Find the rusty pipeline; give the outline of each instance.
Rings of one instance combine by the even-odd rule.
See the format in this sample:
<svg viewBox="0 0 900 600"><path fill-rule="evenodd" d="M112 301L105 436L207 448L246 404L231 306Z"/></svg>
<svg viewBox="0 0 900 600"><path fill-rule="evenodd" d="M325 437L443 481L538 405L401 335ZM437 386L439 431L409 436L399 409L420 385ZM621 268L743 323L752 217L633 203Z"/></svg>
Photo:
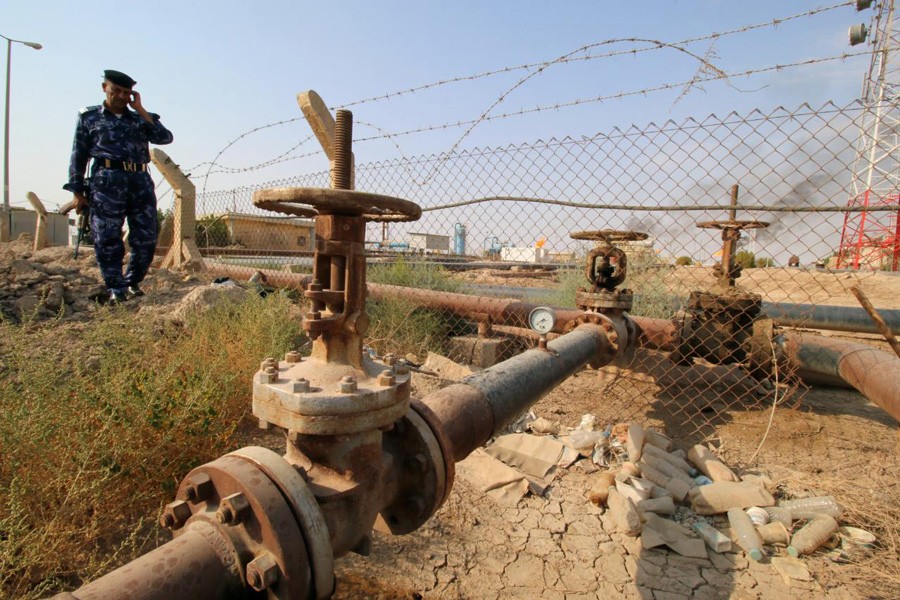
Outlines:
<svg viewBox="0 0 900 600"><path fill-rule="evenodd" d="M854 388L900 422L900 358L892 354L867 345L807 333L789 332L784 334L785 354L804 380L829 384L844 382Z"/></svg>
<svg viewBox="0 0 900 600"><path fill-rule="evenodd" d="M422 403L429 407L440 421L442 429L452 445L454 460L460 461L497 434L546 394L590 361L600 365L611 362L619 350L619 344L627 344L629 340L618 337L616 324L606 318L601 325L585 324L547 343L546 349L532 349L463 379L458 383L437 391L422 398Z"/></svg>
<svg viewBox="0 0 900 600"><path fill-rule="evenodd" d="M526 302L516 299L505 299L382 284L367 283L368 298L375 301L395 299L408 300L427 308L446 311L478 321L488 315L493 325L526 329L528 316L535 308L545 305ZM313 278L308 275L293 274L282 271L249 268L213 262L209 267L209 273L239 280L248 278L257 271L264 275L266 282L274 286L289 289L305 289ZM638 328L637 346L667 351L673 350L677 335L677 328L671 320L628 315ZM568 324L584 315L585 311L576 309L553 308L557 318L552 331L559 334L564 333Z"/></svg>

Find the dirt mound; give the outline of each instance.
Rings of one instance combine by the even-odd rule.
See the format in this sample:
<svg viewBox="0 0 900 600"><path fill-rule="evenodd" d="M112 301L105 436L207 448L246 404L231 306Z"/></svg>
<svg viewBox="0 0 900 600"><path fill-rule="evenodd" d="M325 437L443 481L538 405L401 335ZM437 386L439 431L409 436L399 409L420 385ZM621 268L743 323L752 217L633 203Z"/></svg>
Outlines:
<svg viewBox="0 0 900 600"><path fill-rule="evenodd" d="M108 299L92 247L82 248L75 260L72 247L50 247L37 251L33 251L33 237L23 233L16 240L0 245L0 318L18 324L50 321L75 322L90 320ZM204 276L151 268L141 287L148 295L130 300L123 306L149 316L169 317L182 314L175 305L180 304L185 296L195 288L208 283Z"/></svg>

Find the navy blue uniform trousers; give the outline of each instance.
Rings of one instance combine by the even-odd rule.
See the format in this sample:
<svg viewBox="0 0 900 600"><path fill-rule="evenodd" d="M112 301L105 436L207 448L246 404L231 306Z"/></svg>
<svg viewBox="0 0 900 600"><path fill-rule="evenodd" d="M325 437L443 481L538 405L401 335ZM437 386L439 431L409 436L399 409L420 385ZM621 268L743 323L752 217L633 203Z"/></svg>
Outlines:
<svg viewBox="0 0 900 600"><path fill-rule="evenodd" d="M158 233L157 201L153 181L148 173L100 168L91 176L89 202L91 213L91 225L97 261L107 288L112 291L124 291L127 286L136 285L143 281L153 259ZM129 230L128 241L131 250L129 262L123 275L124 244L122 237L122 226L127 221Z"/></svg>

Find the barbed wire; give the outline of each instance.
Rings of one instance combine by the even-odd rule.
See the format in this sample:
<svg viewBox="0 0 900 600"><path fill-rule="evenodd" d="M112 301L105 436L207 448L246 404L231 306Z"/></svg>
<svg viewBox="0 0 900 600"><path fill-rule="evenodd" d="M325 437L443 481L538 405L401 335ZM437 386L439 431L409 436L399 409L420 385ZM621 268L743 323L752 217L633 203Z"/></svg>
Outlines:
<svg viewBox="0 0 900 600"><path fill-rule="evenodd" d="M843 213L866 212L896 212L897 208L893 206L771 206L756 204L733 205L728 204L658 205L653 206L621 203L594 203L578 202L532 197L504 196L489 196L485 197L421 208L423 213L462 207L491 202L531 203L597 210L616 210L642 212L688 212L741 210L751 212L796 213Z"/></svg>
<svg viewBox="0 0 900 600"><path fill-rule="evenodd" d="M553 64L595 60L617 56L653 51L666 47L681 46L698 42L716 40L725 37L770 27L775 27L794 20L810 17L855 4L851 0L840 3L758 23L746 25L733 29L690 38L665 44L660 43L644 48L632 48L593 55L577 56L573 55L611 42L607 41L587 45L563 57L548 61L511 66L466 76L455 77L347 103L330 108L346 108L372 102L395 98L412 93L463 81L475 80L496 75L536 68L540 71ZM208 176L221 172L237 173L250 171L293 159L278 160L274 159L246 167L239 167L234 170L212 171L220 156L238 141L261 130L280 126L303 120L302 115L259 126L243 133L230 141L220 150L212 161L204 161L188 169L192 171L205 165L210 167L204 175L204 192ZM425 127L393 135L406 135L414 133L435 131L449 127L437 128ZM452 127L475 125L482 121L470 120L453 124ZM508 90L495 104L499 103L512 90ZM365 139L387 139L390 135L386 135L382 138L374 137ZM677 85L682 87L692 83L688 81ZM565 103L560 108L570 105Z"/></svg>
<svg viewBox="0 0 900 600"><path fill-rule="evenodd" d="M788 63L774 65L733 73L729 73L674 83L669 83L630 91L579 99L547 105L541 105L526 109L492 115L483 118L451 122L442 124L425 126L379 136L355 139L354 142L361 142L377 140L387 137L398 137L420 133L461 127L482 121L490 121L504 119L529 114L564 108L640 95L677 88L693 83L704 83L721 79L747 76L822 63L843 60L856 56L869 55L869 51L855 52L828 57L823 57Z"/></svg>
<svg viewBox="0 0 900 600"><path fill-rule="evenodd" d="M548 66L550 62L536 62L514 66L510 66L465 76L460 76L434 82L374 96L331 107L332 110L339 108L347 108L358 105L390 99L450 84L475 80L522 70L527 70ZM710 41L733 35L769 27L775 27L793 20L813 16L836 9L854 5L854 2L843 2L838 4L810 10L805 12L720 32L690 38L670 43L681 46L702 41ZM552 61L563 63L585 61L658 50L659 46L635 49L619 50L597 55L588 55L580 57L568 57L562 60ZM593 44L584 48L589 49L601 44Z"/></svg>

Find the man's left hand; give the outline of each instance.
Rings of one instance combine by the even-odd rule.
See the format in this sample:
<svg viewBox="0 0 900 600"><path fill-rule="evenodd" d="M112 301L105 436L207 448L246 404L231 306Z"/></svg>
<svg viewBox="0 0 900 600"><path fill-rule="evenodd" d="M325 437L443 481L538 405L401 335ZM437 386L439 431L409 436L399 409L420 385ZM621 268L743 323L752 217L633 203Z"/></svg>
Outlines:
<svg viewBox="0 0 900 600"><path fill-rule="evenodd" d="M139 92L132 90L130 96L130 100L128 104L131 108L140 113L144 110L141 101L141 97Z"/></svg>

